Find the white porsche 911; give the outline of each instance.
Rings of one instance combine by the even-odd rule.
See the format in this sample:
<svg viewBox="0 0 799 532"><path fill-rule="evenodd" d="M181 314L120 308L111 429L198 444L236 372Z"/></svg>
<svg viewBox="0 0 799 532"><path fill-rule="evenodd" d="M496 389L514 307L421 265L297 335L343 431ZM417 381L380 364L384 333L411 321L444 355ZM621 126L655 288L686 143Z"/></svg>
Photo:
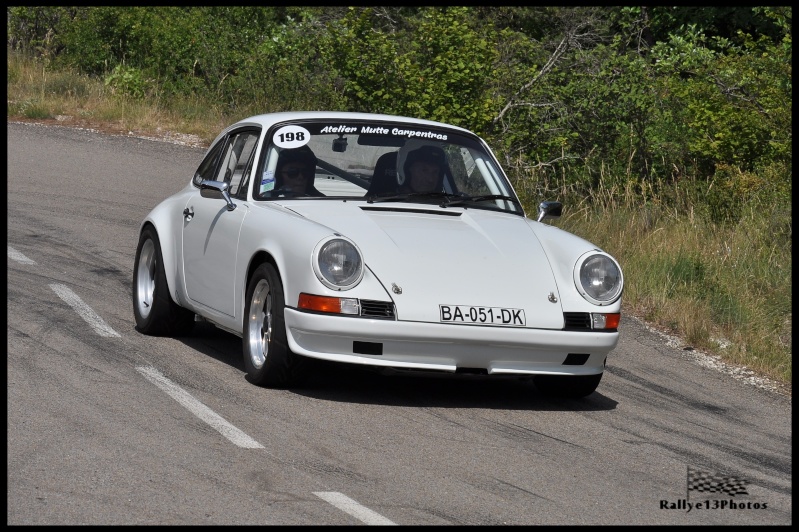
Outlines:
<svg viewBox="0 0 799 532"><path fill-rule="evenodd" d="M242 338L244 360L249 382L270 387L293 387L308 370L308 358L388 368L496 375L532 376L537 387L546 393L580 397L596 391L609 353L617 345L623 276L616 260L594 244L542 221L560 216L561 203L542 201L535 219L528 218L504 172L486 143L468 130L437 122L387 115L332 112L292 112L252 116L227 128L215 139L187 186L155 207L142 222L133 273L132 298L137 330L151 335L186 335L196 320L205 320Z"/></svg>

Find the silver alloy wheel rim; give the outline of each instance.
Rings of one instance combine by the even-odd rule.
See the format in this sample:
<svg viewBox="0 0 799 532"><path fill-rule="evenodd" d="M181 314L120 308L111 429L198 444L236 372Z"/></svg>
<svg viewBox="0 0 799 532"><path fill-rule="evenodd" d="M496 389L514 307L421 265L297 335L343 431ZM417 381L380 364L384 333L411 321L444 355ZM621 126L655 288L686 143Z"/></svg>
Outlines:
<svg viewBox="0 0 799 532"><path fill-rule="evenodd" d="M138 311L142 318L147 318L151 312L154 298L155 284L156 257L155 246L152 240L148 239L143 245L141 249L138 266L136 288L136 298Z"/></svg>
<svg viewBox="0 0 799 532"><path fill-rule="evenodd" d="M249 347L249 356L252 364L257 370L262 367L268 355L269 347L272 331L272 298L269 282L263 279L258 282L253 292L250 303L248 343Z"/></svg>

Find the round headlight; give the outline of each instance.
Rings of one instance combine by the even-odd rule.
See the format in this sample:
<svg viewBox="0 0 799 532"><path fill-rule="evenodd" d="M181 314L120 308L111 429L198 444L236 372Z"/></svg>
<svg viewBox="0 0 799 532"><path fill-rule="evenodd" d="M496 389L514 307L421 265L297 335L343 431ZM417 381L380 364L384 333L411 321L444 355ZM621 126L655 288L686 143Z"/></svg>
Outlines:
<svg viewBox="0 0 799 532"><path fill-rule="evenodd" d="M577 289L586 300L597 305L607 305L613 303L620 297L623 287L623 275L617 262L607 254L594 251L586 254L577 261L574 273L574 279Z"/></svg>
<svg viewBox="0 0 799 532"><path fill-rule="evenodd" d="M342 238L332 238L322 242L317 246L316 257L314 261L314 269L317 276L322 283L329 288L336 290L347 290L358 284L363 276L363 264L361 253L353 243Z"/></svg>

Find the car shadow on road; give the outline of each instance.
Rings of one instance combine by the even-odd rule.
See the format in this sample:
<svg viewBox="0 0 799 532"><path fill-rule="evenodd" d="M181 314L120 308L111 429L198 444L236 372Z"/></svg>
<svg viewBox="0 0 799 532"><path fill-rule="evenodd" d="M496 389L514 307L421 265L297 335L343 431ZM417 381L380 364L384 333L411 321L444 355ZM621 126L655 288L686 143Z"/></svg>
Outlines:
<svg viewBox="0 0 799 532"><path fill-rule="evenodd" d="M245 369L242 356L242 339L207 322L196 322L193 329L187 336L175 337L175 340L182 342L188 347L216 360L228 364L244 373Z"/></svg>
<svg viewBox="0 0 799 532"><path fill-rule="evenodd" d="M596 392L584 398L576 399L550 397L540 392L530 377L498 376L391 370L374 367L310 360L308 376L303 383L286 391L315 400L391 406L455 408L481 408L513 410L570 411L601 411L616 409L618 402L602 394L602 382ZM191 335L177 339L200 353L230 365L242 372L242 385L253 386L245 378L240 339L207 323L197 323ZM270 393L269 389L264 388L264 393Z"/></svg>
<svg viewBox="0 0 799 532"><path fill-rule="evenodd" d="M388 371L378 368L313 361L314 369L304 384L292 389L292 393L324 401L344 402L394 406L455 408L481 408L511 410L574 411L599 411L616 409L617 402L601 394L601 383L597 391L585 398L575 399L550 397L540 392L529 377L474 375L442 372Z"/></svg>

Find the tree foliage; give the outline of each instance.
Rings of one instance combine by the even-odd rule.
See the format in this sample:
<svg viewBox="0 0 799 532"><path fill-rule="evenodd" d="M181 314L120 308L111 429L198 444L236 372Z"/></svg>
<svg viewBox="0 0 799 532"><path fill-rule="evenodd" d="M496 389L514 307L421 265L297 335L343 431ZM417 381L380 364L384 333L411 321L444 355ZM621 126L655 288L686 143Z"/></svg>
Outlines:
<svg viewBox="0 0 799 532"><path fill-rule="evenodd" d="M470 8L456 7L452 8L424 8L415 13L411 21L416 38L408 40L408 32L385 31L380 28L377 12L371 8L350 10L345 17L330 26L329 61L343 80L344 91L352 110L405 115L443 121L482 130L492 116L493 100L488 89L491 70L496 54L492 45L495 40L492 24L480 24Z"/></svg>
<svg viewBox="0 0 799 532"><path fill-rule="evenodd" d="M792 10L787 7L509 7L154 7L43 7L7 7L8 48L41 58L51 69L63 64L104 79L116 95L163 100L188 96L212 102L234 115L245 108L266 111L321 109L390 113L439 120L470 128L489 139L514 180L545 180L587 194L602 187L649 192L689 180L697 190L715 190L705 200L729 207L712 209L719 220L731 217L741 199L766 190L790 190L792 144Z"/></svg>

